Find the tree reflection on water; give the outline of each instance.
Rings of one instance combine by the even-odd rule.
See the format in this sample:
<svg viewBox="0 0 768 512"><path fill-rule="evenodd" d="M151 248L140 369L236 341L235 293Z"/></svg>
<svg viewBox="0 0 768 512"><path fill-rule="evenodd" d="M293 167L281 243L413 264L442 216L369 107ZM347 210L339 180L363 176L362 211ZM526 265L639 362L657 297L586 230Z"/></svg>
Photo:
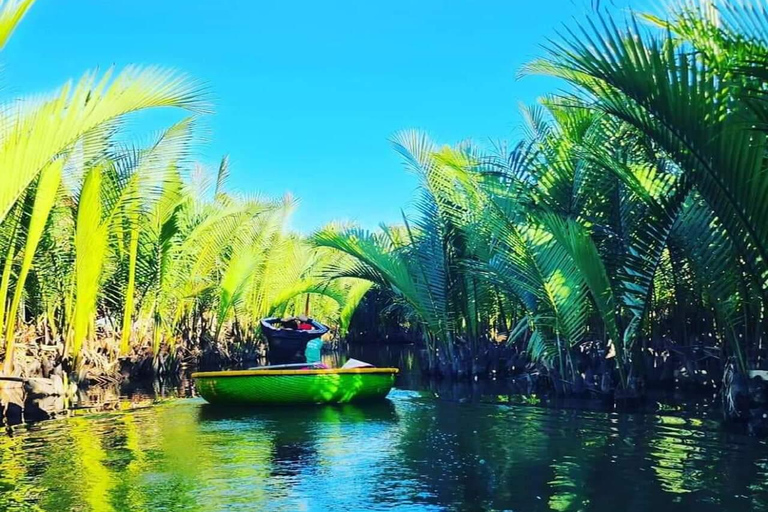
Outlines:
<svg viewBox="0 0 768 512"><path fill-rule="evenodd" d="M389 401L371 404L318 407L283 407L258 410L216 408L197 400L178 400L134 411L104 413L15 427L9 435L0 435L0 511L68 511L357 510L397 509L611 511L620 510L762 510L768 503L768 451L764 442L723 432L716 423L684 417L618 414L436 400L430 393L395 391Z"/></svg>

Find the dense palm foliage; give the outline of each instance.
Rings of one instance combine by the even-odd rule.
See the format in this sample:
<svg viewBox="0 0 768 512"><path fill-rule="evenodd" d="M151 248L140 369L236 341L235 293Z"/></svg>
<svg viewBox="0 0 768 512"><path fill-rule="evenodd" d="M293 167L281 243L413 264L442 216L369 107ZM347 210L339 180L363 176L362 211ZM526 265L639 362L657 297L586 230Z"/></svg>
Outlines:
<svg viewBox="0 0 768 512"><path fill-rule="evenodd" d="M549 43L545 57L527 66L524 73L543 73L564 79L572 87L524 112L527 123L526 137L512 147L500 146L488 152L468 144L439 148L418 132L401 134L394 143L422 184L416 212L399 228L384 228L375 234L358 229L327 228L315 235L315 243L355 257L332 268L328 275L363 278L391 290L397 301L424 330L431 369L444 373L488 370L488 354L508 346L525 351L526 359L544 367L557 386L582 390L585 385L603 389L637 390L643 381L660 380L677 372L706 375L698 370L713 361L721 371L727 361L739 375L761 366L765 332L765 301L768 296L768 107L768 11L762 1L715 2L703 1L674 3L664 17L630 14L623 23L597 12L590 21Z"/></svg>
<svg viewBox="0 0 768 512"><path fill-rule="evenodd" d="M39 101L14 101L0 113L0 165L4 178L0 184L0 324L5 372L35 370L35 364L62 365L71 370L115 371L119 356L155 357L162 353L175 359L179 342L195 351L227 352L229 348L253 344L259 317L303 311L311 305L313 314L346 328L351 312L370 284L348 280L328 285L315 271L336 255L315 250L287 228L294 201L289 197L279 201L234 193L227 190L228 164L226 158L215 174L191 163L190 155L195 139L195 115L208 111L200 85L168 70L130 68L116 76L86 74L84 78ZM133 146L121 120L136 111L163 107L189 111L194 114L164 131L149 144ZM0 42L4 42L33 2L8 0L0 3Z"/></svg>
<svg viewBox="0 0 768 512"><path fill-rule="evenodd" d="M192 163L197 116L209 110L199 84L166 70L133 68L100 77L90 74L41 100L11 102L0 114L0 163L6 178L0 184L0 331L5 372L24 371L28 353L36 360L54 359L73 370L116 366L120 358L176 360L181 353L212 354L255 350L258 318L308 310L336 324L343 335L358 303L374 285L391 315L424 338L426 367L440 374L482 374L496 370L544 374L557 390L637 393L644 384L687 378L709 386L722 378L731 383L763 365L768 287L768 10L761 1L678 0L662 15L629 14L622 21L597 12L546 45L545 55L523 70L562 78L566 90L524 110L525 136L514 144L485 149L469 143L443 148L418 131L397 135L393 145L422 184L412 212L400 224L372 232L340 224L322 229L308 242L287 228L293 199L275 200L235 193L227 188L228 161L212 173ZM191 115L164 130L148 144L132 145L122 121L133 112L156 108L177 109ZM33 1L0 2L0 43L4 43Z"/></svg>

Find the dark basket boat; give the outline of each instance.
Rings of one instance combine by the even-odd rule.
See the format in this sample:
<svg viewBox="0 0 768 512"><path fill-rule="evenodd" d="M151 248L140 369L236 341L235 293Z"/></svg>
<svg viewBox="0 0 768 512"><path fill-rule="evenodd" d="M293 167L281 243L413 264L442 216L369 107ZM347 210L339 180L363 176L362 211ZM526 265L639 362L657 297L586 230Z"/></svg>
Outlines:
<svg viewBox="0 0 768 512"><path fill-rule="evenodd" d="M313 325L313 329L305 330L281 328L282 319L275 317L271 317L261 320L262 331L267 339L269 347L268 359L272 365L279 364L307 362L304 353L309 341L320 337L329 331L328 327L310 318L305 322Z"/></svg>

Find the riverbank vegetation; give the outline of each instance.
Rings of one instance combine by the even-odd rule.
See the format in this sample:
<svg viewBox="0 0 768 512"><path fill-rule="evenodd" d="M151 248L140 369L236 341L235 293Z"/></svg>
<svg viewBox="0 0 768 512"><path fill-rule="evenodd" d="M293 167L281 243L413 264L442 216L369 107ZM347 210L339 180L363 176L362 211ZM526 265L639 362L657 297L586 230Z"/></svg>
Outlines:
<svg viewBox="0 0 768 512"><path fill-rule="evenodd" d="M227 186L227 159L213 172L193 161L198 117L210 110L203 87L182 75L155 68L132 68L103 75L90 73L43 99L17 101L1 112L0 157L6 178L0 184L0 347L5 375L70 375L81 381L99 381L120 374L175 374L183 362L214 368L261 356L258 320L265 316L310 311L343 336L361 299L369 312L386 314L387 335L415 337L423 346L422 367L432 375L455 377L509 375L525 381L531 391L545 387L559 394L590 394L634 400L651 387L686 385L711 391L722 386L729 415L742 418L761 413L768 402L766 389L748 379L765 365L766 300L768 293L768 13L760 1L679 0L660 15L629 13L622 19L594 11L583 25L571 24L545 45L543 55L520 72L560 78L563 89L524 109L524 137L489 148L467 142L451 147L438 145L425 134L408 130L395 137L394 146L421 184L414 210L398 225L370 231L352 226L329 226L308 237L290 232L288 219L295 202L233 192ZM143 144L122 122L133 113L162 107L188 115ZM4 43L33 1L4 1L0 13L0 43Z"/></svg>
<svg viewBox="0 0 768 512"><path fill-rule="evenodd" d="M426 368L437 375L486 375L495 371L542 376L560 393L582 393L588 390L610 396L638 397L647 386L684 383L711 389L725 383L726 401L735 416L749 414L748 372L765 366L765 307L768 294L768 74L768 12L763 2L674 2L663 17L631 13L623 20L596 12L582 25L571 25L545 46L544 56L528 65L521 74L542 74L563 79L565 88L524 110L526 135L519 143L485 149L468 142L452 147L440 146L419 132L404 132L393 143L421 184L413 215L405 217L402 226L375 231L329 228L315 234L315 244L351 255L355 261L339 263L328 275L367 279L393 292L394 304L424 333ZM765 389L759 386L752 398L765 407Z"/></svg>
<svg viewBox="0 0 768 512"><path fill-rule="evenodd" d="M68 374L83 382L113 379L121 373L176 374L184 358L197 366L231 364L243 358L258 359L261 348L255 334L258 320L269 315L303 311L311 305L313 314L344 330L356 302L370 285L366 282L326 283L314 271L338 255L316 250L288 229L288 218L296 203L291 197L275 200L255 195L235 193L227 189L228 162L224 159L216 172L208 172L192 160L198 116L210 111L202 85L174 72L153 68L131 68L98 76L92 72L43 99L17 101L1 111L0 158L4 178L0 184L0 351L5 375L44 376ZM124 119L134 112L163 108L190 114L144 144L131 142L136 136L125 128ZM5 42L33 1L4 1L0 13L0 42Z"/></svg>

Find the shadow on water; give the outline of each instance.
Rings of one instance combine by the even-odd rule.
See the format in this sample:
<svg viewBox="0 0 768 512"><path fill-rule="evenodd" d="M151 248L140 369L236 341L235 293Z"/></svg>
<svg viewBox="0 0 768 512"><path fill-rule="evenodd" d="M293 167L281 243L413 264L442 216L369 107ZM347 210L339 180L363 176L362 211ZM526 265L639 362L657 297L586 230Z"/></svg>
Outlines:
<svg viewBox="0 0 768 512"><path fill-rule="evenodd" d="M30 396L21 383L11 382L0 382L0 426L10 427L23 423L32 423L98 412L143 408L169 398L186 397L191 395L191 383L184 379L178 380L141 382L126 385L92 386L76 390L75 395Z"/></svg>
<svg viewBox="0 0 768 512"><path fill-rule="evenodd" d="M396 367L401 370L396 379L395 388L416 391L440 400L464 403L491 403L511 405L533 405L550 408L601 411L608 412L621 409L621 405L596 394L584 397L564 397L553 394L537 395L525 379L492 378L475 380L425 377L419 368L418 347L406 344L390 345L350 345L324 355L324 363L330 366L339 366L351 357L382 367ZM719 392L694 392L675 389L671 390L649 390L643 401L633 403L633 411L647 413L670 413L707 418L721 418L721 412Z"/></svg>
<svg viewBox="0 0 768 512"><path fill-rule="evenodd" d="M385 399L370 402L321 406L311 405L294 406L290 405L259 408L243 406L216 406L205 403L199 408L199 417L201 422L222 421L228 422L232 421L266 423L277 425L295 425L349 422L382 421L397 421L396 409L390 400Z"/></svg>

